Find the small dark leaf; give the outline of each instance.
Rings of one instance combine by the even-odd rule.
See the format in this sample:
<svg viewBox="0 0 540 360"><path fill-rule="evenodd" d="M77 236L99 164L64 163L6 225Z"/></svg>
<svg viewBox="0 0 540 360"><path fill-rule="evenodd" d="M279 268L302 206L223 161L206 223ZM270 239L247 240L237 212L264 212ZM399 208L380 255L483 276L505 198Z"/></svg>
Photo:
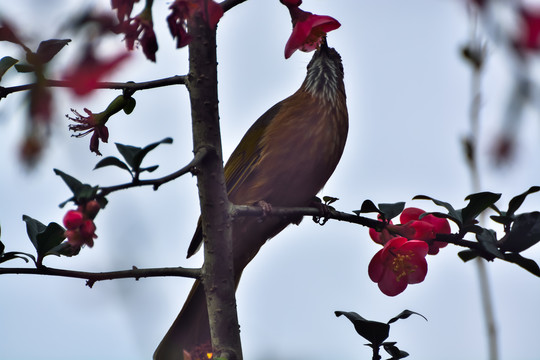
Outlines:
<svg viewBox="0 0 540 360"><path fill-rule="evenodd" d="M126 104L123 109L123 110L127 115L131 114L134 109L136 105L136 101L134 98L130 97L125 99L126 103Z"/></svg>
<svg viewBox="0 0 540 360"><path fill-rule="evenodd" d="M166 138L165 138L160 141L150 144L146 146L140 151L135 154L133 161L135 166L132 167L135 169L139 169L145 156L151 151L161 144L172 144L173 140L172 138L168 137Z"/></svg>
<svg viewBox="0 0 540 360"><path fill-rule="evenodd" d="M48 250L44 256L51 255L61 256L61 255L69 257L74 256L78 254L80 250L80 247L74 247L70 245L67 241L64 241L59 244Z"/></svg>
<svg viewBox="0 0 540 360"><path fill-rule="evenodd" d="M87 184L84 184L78 180L71 176L57 169L54 169L54 172L63 179L63 180L70 189L74 196L66 201L60 204L60 207L62 207L68 202L74 200L77 202L80 202L86 199L93 199L97 193L99 187L93 187Z"/></svg>
<svg viewBox="0 0 540 360"><path fill-rule="evenodd" d="M468 223L472 222L478 215L491 206L501 198L501 194L487 192L478 193L472 194L466 197L465 200L469 200L469 204L464 208L463 208L461 213L463 222Z"/></svg>
<svg viewBox="0 0 540 360"><path fill-rule="evenodd" d="M26 73L33 72L35 71L35 67L33 65L27 64L16 64L14 66L18 73Z"/></svg>
<svg viewBox="0 0 540 360"><path fill-rule="evenodd" d="M348 318L353 324L357 333L369 341L376 346L380 346L388 336L390 327L389 325L384 323L367 320L355 312L351 312L335 311L335 315L338 317L342 315Z"/></svg>
<svg viewBox="0 0 540 360"><path fill-rule="evenodd" d="M536 211L534 212L521 214L516 216L513 222L510 230L500 247L502 251L520 252L527 249L540 241L540 212Z"/></svg>
<svg viewBox="0 0 540 360"><path fill-rule="evenodd" d="M378 208L382 213L385 218L385 219L390 220L392 219L401 213L405 207L405 202L399 202L395 203L382 203L378 204Z"/></svg>
<svg viewBox="0 0 540 360"><path fill-rule="evenodd" d="M392 356L393 357L387 360L395 360L407 357L410 355L406 352L401 350L395 346L396 342L386 342L382 344L386 352Z"/></svg>
<svg viewBox="0 0 540 360"><path fill-rule="evenodd" d="M159 166L160 165L156 165L152 166L144 168L140 168L139 171L141 173L146 171L147 172L152 172L156 170Z"/></svg>
<svg viewBox="0 0 540 360"><path fill-rule="evenodd" d="M540 277L540 268L536 262L530 259L524 257L517 253L507 253L509 254L505 254L505 260L516 264L538 277Z"/></svg>
<svg viewBox="0 0 540 360"><path fill-rule="evenodd" d="M134 170L138 169L138 166L135 166L135 162L134 159L137 153L141 152L141 148L133 146L120 144L121 143L115 143L116 146L118 150L128 165Z"/></svg>
<svg viewBox="0 0 540 360"><path fill-rule="evenodd" d="M28 263L30 258L31 259L35 262L36 262L34 255L33 257L33 255L21 252L7 252L0 256L0 263L15 259L21 259Z"/></svg>
<svg viewBox="0 0 540 360"><path fill-rule="evenodd" d="M530 194L540 191L540 186L532 186L525 192L511 199L509 203L509 207L507 213L508 216L512 216L522 204L527 196Z"/></svg>
<svg viewBox="0 0 540 360"><path fill-rule="evenodd" d="M323 200L325 204L326 205L330 205L335 202L339 200L339 198L328 196L323 196Z"/></svg>
<svg viewBox="0 0 540 360"><path fill-rule="evenodd" d="M475 250L463 250L458 253L458 255L463 262L467 262L479 256L478 252Z"/></svg>
<svg viewBox="0 0 540 360"><path fill-rule="evenodd" d="M427 321L427 318L422 315L422 314L409 310L404 310L399 314L388 321L388 324L390 324L400 319L405 319L409 317L414 314L415 314L422 317L423 318Z"/></svg>
<svg viewBox="0 0 540 360"><path fill-rule="evenodd" d="M53 169L56 175L60 176L62 179L70 189L74 195L78 194L83 185L84 184L75 178L57 169Z"/></svg>
<svg viewBox="0 0 540 360"><path fill-rule="evenodd" d="M18 60L8 56L6 56L0 59L0 80L1 80L3 75L14 65L18 62Z"/></svg>
<svg viewBox="0 0 540 360"><path fill-rule="evenodd" d="M512 223L513 219L512 217L504 215L493 215L489 218L496 222L504 225L508 225Z"/></svg>
<svg viewBox="0 0 540 360"><path fill-rule="evenodd" d="M495 257L504 258L504 256L498 248L497 240L495 231L490 229L483 229L475 235L478 241L487 252Z"/></svg>
<svg viewBox="0 0 540 360"><path fill-rule="evenodd" d="M72 40L69 39L52 39L43 41L39 44L38 48L35 54L37 61L41 64L47 63L65 46Z"/></svg>
<svg viewBox="0 0 540 360"><path fill-rule="evenodd" d="M428 196L424 195L418 195L414 197L413 196L413 200L429 200L433 201L436 205L441 206L447 209L448 211L448 218L450 219L460 226L460 228L463 223L463 219L460 211L454 209L452 205L446 202L438 200Z"/></svg>
<svg viewBox="0 0 540 360"><path fill-rule="evenodd" d="M117 158L112 156L110 156L105 158L100 161L95 165L94 170L100 168L102 168L108 166L116 166L122 169L127 170L131 175L131 171L127 164L123 162Z"/></svg>
<svg viewBox="0 0 540 360"><path fill-rule="evenodd" d="M362 204L360 209L358 210L353 211L354 213L358 215L362 213L370 213L374 212L381 213L381 212L374 203L370 200L365 200Z"/></svg>

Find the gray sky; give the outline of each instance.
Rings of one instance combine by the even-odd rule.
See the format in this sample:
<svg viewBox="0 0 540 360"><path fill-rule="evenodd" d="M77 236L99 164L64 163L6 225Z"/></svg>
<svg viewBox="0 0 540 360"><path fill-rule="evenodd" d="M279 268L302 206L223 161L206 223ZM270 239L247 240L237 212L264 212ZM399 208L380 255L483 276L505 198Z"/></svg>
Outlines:
<svg viewBox="0 0 540 360"><path fill-rule="evenodd" d="M337 1L305 0L302 9L337 18L343 26L329 35L329 42L343 57L350 121L349 138L342 161L322 193L340 198L336 207L344 211L357 210L366 198L378 203L399 201L431 211L440 210L430 202L409 200L416 194L426 194L464 207L463 197L472 192L470 177L461 152L461 138L469 132L470 70L459 56L460 47L468 41L469 26L463 2L417 0ZM355 311L369 319L386 321L406 308L422 313L429 321L414 317L393 324L389 339L418 359L487 359L486 343L475 263L463 264L451 246L428 258L429 271L425 281L392 298L383 295L367 275L368 262L381 247L371 241L365 228L333 221L320 228L307 217L299 227L292 226L268 243L245 271L237 294L244 358L257 360L336 359L369 359L371 354L346 318L335 318L334 310ZM82 280L8 275L0 277L0 346L5 359L148 359L180 309L192 280L171 278L102 282L89 289ZM252 122L268 108L294 92L301 85L311 54L296 53L287 61L282 54L290 32L289 12L277 1L250 1L227 13L220 22L218 42L220 101L224 151L226 158ZM51 168L58 168L90 184L111 185L130 180L117 169L91 170L99 159L88 151L89 138L70 138L64 116L71 108L101 111L117 93L106 90L81 102L58 90L57 114L47 155L35 170L28 174L17 162L16 150L23 128L22 94L11 95L0 103L1 154L0 221L6 251L33 251L20 216L26 214L45 222L61 222L65 210L56 206L71 194ZM183 258L199 215L195 179L188 176L154 191L150 189L131 190L109 195L109 205L96 219L98 237L94 247L73 258L46 258L47 266L93 271L164 266L200 266L200 255L186 262ZM487 151L500 126L512 78L505 52L492 45L482 85L483 95L480 144L482 190L504 193L499 207L504 208L510 198L540 183L537 158L540 151L538 113L532 109L525 112L516 162L501 170L491 166ZM136 93L137 107L131 116L117 116L109 122L110 144L100 146L104 156L117 155L113 142L142 146L172 135L175 144L162 146L148 156L146 165L160 164L156 177L171 172L188 163L192 153L187 90L179 86ZM537 340L539 280L516 266L499 262L488 264L499 333L501 359L535 359L533 347ZM176 50L166 28L167 2L157 1L154 19L160 47L157 64L147 63L140 52L110 80L143 81L187 72L187 49ZM65 1L0 1L0 15L15 18L20 28L42 39L54 37L58 20L81 2ZM539 195L531 195L522 210L539 210ZM540 261L540 251L532 248L523 255ZM11 47L0 44L0 55L16 55ZM74 43L65 50L64 62L77 50ZM105 49L112 55L119 50L112 44ZM6 78L6 86L18 82L17 77ZM25 265L12 261L9 266Z"/></svg>

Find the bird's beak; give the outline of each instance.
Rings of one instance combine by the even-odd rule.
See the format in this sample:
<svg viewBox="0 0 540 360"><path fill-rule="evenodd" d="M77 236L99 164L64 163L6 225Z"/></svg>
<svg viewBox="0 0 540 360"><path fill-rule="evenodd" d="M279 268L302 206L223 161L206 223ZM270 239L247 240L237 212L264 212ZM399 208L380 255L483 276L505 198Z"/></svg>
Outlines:
<svg viewBox="0 0 540 360"><path fill-rule="evenodd" d="M329 48L328 47L326 34L321 40L321 42L319 46L319 50L325 52L327 52Z"/></svg>

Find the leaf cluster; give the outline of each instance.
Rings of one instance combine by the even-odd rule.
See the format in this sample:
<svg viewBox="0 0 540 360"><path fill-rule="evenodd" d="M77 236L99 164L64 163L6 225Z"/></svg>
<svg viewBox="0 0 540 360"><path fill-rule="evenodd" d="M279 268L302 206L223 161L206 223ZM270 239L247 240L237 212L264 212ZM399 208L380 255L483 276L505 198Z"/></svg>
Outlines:
<svg viewBox="0 0 540 360"><path fill-rule="evenodd" d="M357 333L370 342L366 346L373 348L373 359L380 359L379 352L381 345L390 356L389 360L400 359L408 356L409 354L396 346L396 342L386 342L385 340L389 337L390 325L400 319L405 319L414 314L418 315L427 320L423 315L410 310L405 310L385 323L365 319L356 312L335 311L335 315L338 317L342 315L344 316L352 322Z"/></svg>

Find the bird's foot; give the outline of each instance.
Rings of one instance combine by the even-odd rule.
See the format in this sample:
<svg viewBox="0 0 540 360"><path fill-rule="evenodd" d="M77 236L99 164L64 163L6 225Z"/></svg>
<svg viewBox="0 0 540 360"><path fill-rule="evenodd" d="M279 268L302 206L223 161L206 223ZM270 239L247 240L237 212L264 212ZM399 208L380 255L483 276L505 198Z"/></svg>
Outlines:
<svg viewBox="0 0 540 360"><path fill-rule="evenodd" d="M263 213L261 217L263 217L263 218L270 214L272 212L272 208L271 204L263 200L261 200L256 203L256 204L262 208Z"/></svg>
<svg viewBox="0 0 540 360"><path fill-rule="evenodd" d="M318 224L322 226L323 225L329 220L329 216L333 207L330 206L322 202L320 198L316 197L314 197L310 205L312 207L318 208L321 214L320 216L313 216L313 221Z"/></svg>

